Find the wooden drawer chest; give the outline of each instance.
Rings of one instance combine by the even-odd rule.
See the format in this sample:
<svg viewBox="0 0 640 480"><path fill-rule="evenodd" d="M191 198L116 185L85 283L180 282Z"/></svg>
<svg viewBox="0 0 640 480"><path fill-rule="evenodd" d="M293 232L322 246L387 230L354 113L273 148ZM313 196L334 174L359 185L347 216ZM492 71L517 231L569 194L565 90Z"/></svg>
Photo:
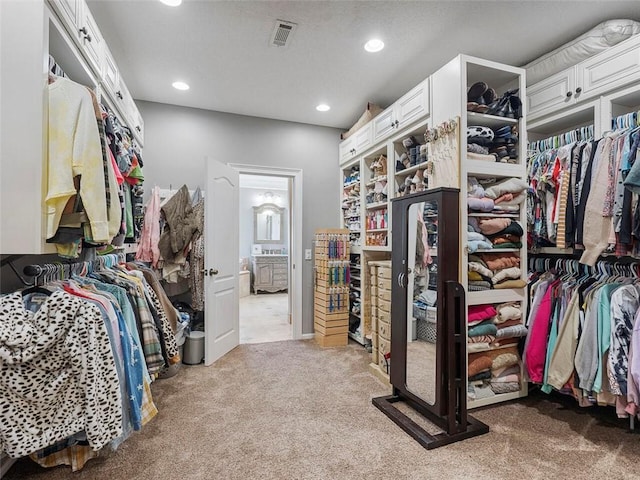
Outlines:
<svg viewBox="0 0 640 480"><path fill-rule="evenodd" d="M288 255L252 255L253 281L253 289L256 294L260 291L274 292L288 290Z"/></svg>

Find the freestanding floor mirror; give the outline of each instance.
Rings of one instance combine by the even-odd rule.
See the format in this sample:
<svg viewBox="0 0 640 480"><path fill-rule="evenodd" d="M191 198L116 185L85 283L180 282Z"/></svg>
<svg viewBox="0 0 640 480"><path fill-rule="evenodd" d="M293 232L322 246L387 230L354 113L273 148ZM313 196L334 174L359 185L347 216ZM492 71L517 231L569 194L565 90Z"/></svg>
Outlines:
<svg viewBox="0 0 640 480"><path fill-rule="evenodd" d="M391 356L390 379L393 388L392 395L374 398L372 403L428 450L487 432L489 427L467 414L466 363L465 291L457 281L459 272L459 190L451 188L436 188L392 200L393 233L391 319ZM427 431L416 419L416 415L436 426L439 432Z"/></svg>

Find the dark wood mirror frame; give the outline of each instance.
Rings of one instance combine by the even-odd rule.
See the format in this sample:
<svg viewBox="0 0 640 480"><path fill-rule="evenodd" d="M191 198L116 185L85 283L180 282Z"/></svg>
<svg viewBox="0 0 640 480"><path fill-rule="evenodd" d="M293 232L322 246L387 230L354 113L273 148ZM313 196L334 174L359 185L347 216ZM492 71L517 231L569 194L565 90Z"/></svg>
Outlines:
<svg viewBox="0 0 640 480"><path fill-rule="evenodd" d="M392 395L372 399L373 404L426 448L430 449L489 432L489 426L467 415L466 362L465 290L458 282L460 260L459 209L459 190L451 188L439 188L392 199L392 216L394 224L392 244L391 351L391 364L390 379L393 389ZM406 380L407 354L407 314L410 307L407 297L408 255L409 228L415 228L408 225L408 210L411 205L420 202L438 202L438 259L445 259L438 262L436 340L436 374L434 403L430 404L407 388ZM405 403L428 420L442 429L443 433L432 435L393 405L398 402Z"/></svg>

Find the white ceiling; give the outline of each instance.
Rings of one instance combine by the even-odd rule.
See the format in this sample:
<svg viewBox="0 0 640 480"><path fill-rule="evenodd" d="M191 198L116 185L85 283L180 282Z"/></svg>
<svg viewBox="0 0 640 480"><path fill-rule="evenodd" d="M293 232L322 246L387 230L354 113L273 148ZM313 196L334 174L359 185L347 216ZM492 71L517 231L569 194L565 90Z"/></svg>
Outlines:
<svg viewBox="0 0 640 480"><path fill-rule="evenodd" d="M460 52L513 65L522 65L574 38L604 20L618 18L640 19L640 1L594 1L324 1L205 1L187 0L179 7L168 7L155 0L120 1L88 0L89 5L134 98L143 100L348 129L359 118L368 100L386 107ZM269 41L276 19L296 22L298 26L287 48L269 47ZM364 51L363 44L373 36L383 39L387 48L375 55ZM176 80L186 81L192 88L185 92L174 90L170 84ZM331 106L330 112L317 112L314 107L323 101Z"/></svg>

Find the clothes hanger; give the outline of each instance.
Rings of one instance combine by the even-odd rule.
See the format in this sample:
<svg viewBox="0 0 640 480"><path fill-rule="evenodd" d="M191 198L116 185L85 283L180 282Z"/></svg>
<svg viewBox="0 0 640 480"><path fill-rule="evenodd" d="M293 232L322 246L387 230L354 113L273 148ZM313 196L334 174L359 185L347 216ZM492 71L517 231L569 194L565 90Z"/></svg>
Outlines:
<svg viewBox="0 0 640 480"><path fill-rule="evenodd" d="M43 283L48 283L47 273L48 264L46 264L41 266L40 272L34 279L34 285L20 291L23 298L26 295L34 293L39 293L49 296L53 293L51 291L43 287L39 282L42 278Z"/></svg>

